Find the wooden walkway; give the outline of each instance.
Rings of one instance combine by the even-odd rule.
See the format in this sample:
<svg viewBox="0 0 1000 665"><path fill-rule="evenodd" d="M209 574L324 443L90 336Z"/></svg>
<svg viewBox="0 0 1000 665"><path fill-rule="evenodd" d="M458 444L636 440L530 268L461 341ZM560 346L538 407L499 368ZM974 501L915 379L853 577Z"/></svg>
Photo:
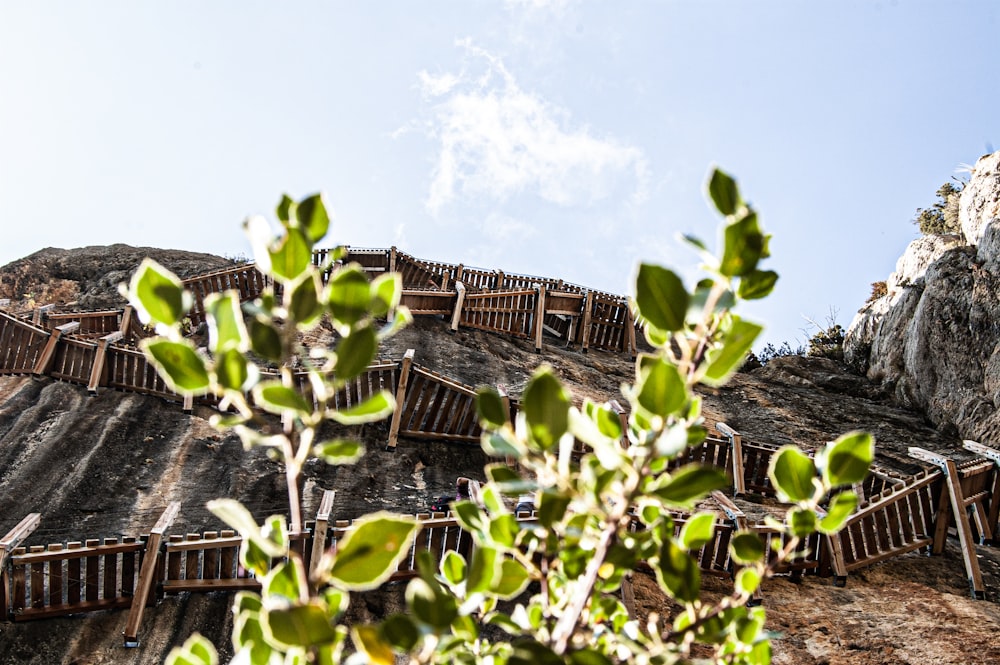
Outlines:
<svg viewBox="0 0 1000 665"><path fill-rule="evenodd" d="M118 608L130 610L124 642L136 647L143 611L166 594L257 589L260 583L238 565L239 536L230 531L172 534L168 530L179 506L173 503L148 533L126 538L93 538L69 542L22 546L41 522L38 514L28 515L0 541L0 616L8 620L21 621ZM959 465L940 455L914 448L913 456L937 466L908 477L876 468L864 483L855 488L863 498L862 506L847 522L844 529L832 538L817 533L799 544L799 558L776 569L776 575L820 575L843 585L852 571L919 549L939 555L950 532L959 537L973 598L986 595L974 550L975 544L989 542L997 527L1000 451L969 441L965 446L982 457ZM696 461L724 468L733 481L729 494L717 492L699 508L717 510L715 535L694 554L703 573L731 578L735 571L727 545L735 531L750 529L767 541L788 537L763 521L752 523L729 496L749 493L765 495L774 490L754 490L749 475L736 476L739 459L750 469L756 457L766 456L773 448L743 441L738 433L721 422L707 439L674 464ZM426 549L439 559L450 550L468 558L473 547L472 540L448 514L418 515L422 528L408 556L404 558L390 580L405 580L415 575L416 554ZM352 525L347 521L330 522L334 493L326 491L315 520L306 523L305 532L293 536L293 545L308 566L325 550L334 546ZM681 529L688 515L675 514L675 529ZM531 521L534 516L521 513L517 519ZM428 395L424 403L437 401ZM450 413L462 412L458 405Z"/></svg>
<svg viewBox="0 0 1000 665"><path fill-rule="evenodd" d="M239 539L233 532L168 533L177 506L170 506L148 533L122 539L90 538L62 543L22 545L41 521L39 514L29 515L0 541L0 616L17 621L116 608L130 608L126 643L136 644L143 610L165 594L254 588L259 584L237 566ZM875 467L865 482L854 487L860 498L859 508L836 537L814 536L801 545L802 556L777 571L781 574L829 576L842 585L853 571L920 549L939 555L950 535L959 541L972 596L980 598L986 594L974 547L995 541L1000 524L1000 451L971 440L964 445L975 459L961 462L916 447L909 454L925 468L913 475ZM372 274L396 270L404 275L403 301L415 315L448 316L453 330L465 326L534 340L538 349L544 332L588 348L635 353L635 326L625 299L554 280L419 260L393 249L349 251L348 257ZM0 374L45 376L85 386L93 393L108 388L156 396L194 406L169 390L134 344L145 334L129 309L94 312L61 312L47 306L21 316L6 311L0 302ZM352 406L379 390L393 391L397 404L391 420L388 447L395 448L400 436L477 444L481 434L475 411L475 389L418 364L411 349L399 360L378 360L333 398L338 409ZM723 469L732 482L729 494L715 493L717 524L715 537L696 554L701 568L706 574L733 575L727 543L736 529L752 529L768 540L785 537L764 523L751 523L728 495L775 496L766 471L777 445L749 440L721 422L704 442L684 452L674 465L698 462ZM448 515L422 515L422 529L409 558L402 562L393 579L412 577L415 553L425 548L439 557L451 549L468 556L472 541ZM192 320L202 317L201 300L210 292L236 288L244 301L256 297L267 284L252 265L243 265L186 280L197 301ZM307 564L341 537L350 523L329 523L333 495L325 497L315 521L294 539ZM512 419L520 406L515 399L508 399ZM687 516L678 514L675 521L679 530ZM623 420L628 415L614 403ZM322 251L313 258L322 265Z"/></svg>

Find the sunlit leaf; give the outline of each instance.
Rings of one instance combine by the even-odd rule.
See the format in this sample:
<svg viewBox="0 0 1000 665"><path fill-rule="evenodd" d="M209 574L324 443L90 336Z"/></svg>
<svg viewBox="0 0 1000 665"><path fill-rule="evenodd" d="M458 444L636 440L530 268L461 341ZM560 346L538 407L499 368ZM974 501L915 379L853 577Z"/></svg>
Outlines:
<svg viewBox="0 0 1000 665"><path fill-rule="evenodd" d="M327 618L325 610L320 603L314 601L307 604L269 610L262 614L261 621L266 638L271 642L286 648L299 646L309 648L330 642L337 638L336 631Z"/></svg>
<svg viewBox="0 0 1000 665"><path fill-rule="evenodd" d="M359 442L351 440L337 439L319 443L313 447L313 455L331 465L346 465L353 464L363 456L365 451L364 446Z"/></svg>
<svg viewBox="0 0 1000 665"><path fill-rule="evenodd" d="M406 556L420 526L413 518L378 511L357 520L342 541L338 543L336 554L326 571L328 577L339 587L352 590L365 590L375 588L388 579L404 556Z"/></svg>
<svg viewBox="0 0 1000 665"><path fill-rule="evenodd" d="M735 180L721 169L715 168L712 173L708 185L709 194L718 211L723 215L734 215L741 203L740 195Z"/></svg>
<svg viewBox="0 0 1000 665"><path fill-rule="evenodd" d="M205 360L188 340L174 341L163 338L149 338L141 341L140 345L146 355L154 364L160 375L171 389L180 394L202 395L208 392L210 385L210 379Z"/></svg>
<svg viewBox="0 0 1000 665"><path fill-rule="evenodd" d="M669 539L662 544L655 569L661 586L672 598L682 603L690 603L695 601L699 598L701 577L698 565L685 550Z"/></svg>
<svg viewBox="0 0 1000 665"><path fill-rule="evenodd" d="M813 460L794 446L788 445L781 448L771 456L768 472L769 478L776 489L780 500L788 502L798 502L811 500L816 492L816 470Z"/></svg>
<svg viewBox="0 0 1000 665"><path fill-rule="evenodd" d="M354 329L337 345L337 359L336 370L337 378L343 381L348 381L358 376L366 370L374 359L378 350L378 342L376 334L371 325L366 325Z"/></svg>
<svg viewBox="0 0 1000 665"><path fill-rule="evenodd" d="M757 534L751 531L741 531L732 537L730 544L730 551L735 562L742 565L749 565L754 564L763 559L765 551L765 547L763 542Z"/></svg>
<svg viewBox="0 0 1000 665"><path fill-rule="evenodd" d="M284 237L280 240L276 250L274 249L269 250L271 265L271 271L275 278L286 283L291 283L299 279L311 263L312 253L311 243L306 238L303 231L295 228L288 228Z"/></svg>
<svg viewBox="0 0 1000 665"><path fill-rule="evenodd" d="M319 242L328 232L331 221L322 194L315 194L300 200L295 208L294 214L299 226L305 233L312 245Z"/></svg>
<svg viewBox="0 0 1000 665"><path fill-rule="evenodd" d="M130 301L133 305L140 320L146 324L152 323L172 326L178 323L191 306L191 294L184 290L182 282L169 270L150 258L145 258L132 276L128 293Z"/></svg>
<svg viewBox="0 0 1000 665"><path fill-rule="evenodd" d="M636 303L641 317L661 331L673 331L683 328L685 314L688 308L689 296L680 278L670 270L660 266L643 263L639 268L636 279Z"/></svg>
<svg viewBox="0 0 1000 665"><path fill-rule="evenodd" d="M569 394L552 372L550 367L543 366L536 371L524 390L521 407L533 439L543 450L551 449L568 430L569 422Z"/></svg>
<svg viewBox="0 0 1000 665"><path fill-rule="evenodd" d="M725 337L724 344L721 349L712 352L710 362L703 379L706 384L712 386L718 386L724 384L739 368L745 360L754 342L762 331L762 326L734 317L734 322Z"/></svg>
<svg viewBox="0 0 1000 665"><path fill-rule="evenodd" d="M392 414L395 407L395 399L389 391L381 390L355 406L345 409L327 412L328 417L344 425L355 425L379 421Z"/></svg>
<svg viewBox="0 0 1000 665"><path fill-rule="evenodd" d="M198 633L194 633L187 639L183 645L172 649L168 655L166 661L167 665L218 665L218 656L214 646L210 641Z"/></svg>
<svg viewBox="0 0 1000 665"><path fill-rule="evenodd" d="M837 494L831 499L827 508L827 515L820 520L817 526L818 530L827 535L832 535L841 529L853 513L857 506L858 502L858 496L852 491L846 491Z"/></svg>
<svg viewBox="0 0 1000 665"><path fill-rule="evenodd" d="M863 481L867 475L874 456L874 438L867 432L854 431L841 436L835 441L827 445L817 459L817 465L821 470L825 480L830 487L853 484Z"/></svg>
<svg viewBox="0 0 1000 665"><path fill-rule="evenodd" d="M240 304L238 292L230 290L223 293L213 293L205 297L204 304L207 317L209 336L209 349L214 353L219 353L231 349L245 352L249 347L249 338Z"/></svg>

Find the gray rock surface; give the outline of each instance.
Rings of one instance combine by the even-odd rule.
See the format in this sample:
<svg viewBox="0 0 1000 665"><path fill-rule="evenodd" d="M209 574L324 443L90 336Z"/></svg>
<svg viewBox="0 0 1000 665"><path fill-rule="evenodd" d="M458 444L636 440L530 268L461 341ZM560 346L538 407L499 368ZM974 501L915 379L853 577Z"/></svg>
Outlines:
<svg viewBox="0 0 1000 665"><path fill-rule="evenodd" d="M954 431L962 437L995 444L1000 443L1000 281L1000 152L980 158L961 197L960 219L964 236L927 236L912 242L897 264L897 269L887 281L887 295L867 304L855 317L844 341L846 362L865 371L869 379L891 392L901 404L924 411L933 423L945 431Z"/></svg>

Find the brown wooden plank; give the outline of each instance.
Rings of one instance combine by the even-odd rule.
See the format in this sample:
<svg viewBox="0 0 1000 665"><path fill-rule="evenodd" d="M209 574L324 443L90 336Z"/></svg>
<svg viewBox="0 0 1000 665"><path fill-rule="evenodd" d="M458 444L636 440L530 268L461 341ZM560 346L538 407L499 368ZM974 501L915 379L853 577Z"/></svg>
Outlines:
<svg viewBox="0 0 1000 665"><path fill-rule="evenodd" d="M114 553L107 553L103 555L103 598L110 599L118 597L120 588L118 576L118 555ZM117 544L117 539L109 538L104 540L104 545L112 545Z"/></svg>
<svg viewBox="0 0 1000 665"><path fill-rule="evenodd" d="M85 577L84 584L84 599L89 602L96 601L100 598L99 589L100 563L100 557L94 553L84 558ZM97 539L89 539L84 542L86 547L92 549L98 546L101 542Z"/></svg>

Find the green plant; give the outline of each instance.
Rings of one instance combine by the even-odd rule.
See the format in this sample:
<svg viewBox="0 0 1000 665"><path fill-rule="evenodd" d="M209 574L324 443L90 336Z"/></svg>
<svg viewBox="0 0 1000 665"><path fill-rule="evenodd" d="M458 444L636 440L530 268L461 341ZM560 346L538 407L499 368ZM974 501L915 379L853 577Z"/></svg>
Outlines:
<svg viewBox="0 0 1000 665"><path fill-rule="evenodd" d="M819 357L844 362L844 351L843 346L845 338L845 330L831 318L827 321L827 327L823 328L817 325L818 330L810 337L805 355L812 357Z"/></svg>
<svg viewBox="0 0 1000 665"><path fill-rule="evenodd" d="M342 660L350 633L349 663L443 663L578 664L687 662L695 640L711 645L719 662L768 663L771 653L762 609L745 607L762 580L811 532L838 530L858 502L852 491L838 493L820 513L820 504L831 489L861 481L873 455L871 436L855 432L840 438L812 459L791 446L775 452L768 472L782 499L791 505L781 526L791 534L783 549L769 556L756 534L741 531L732 538L732 557L739 566L733 594L715 603L702 602L699 567L689 554L713 537L715 514L693 511L699 499L728 483L721 470L696 465L674 466L678 454L706 437L696 386L724 384L744 360L761 328L731 311L739 300L766 297L778 276L758 266L768 255L768 239L731 178L717 169L709 180L709 196L725 219L720 257L714 257L701 240L687 239L702 255L709 274L689 291L675 272L649 263L638 267L634 308L654 351L638 357L634 385L622 387L631 408L626 426L610 406L586 402L578 408L550 368L540 367L525 387L518 416L512 420L501 396L490 387L479 390L478 411L485 428L481 443L489 454L517 459L521 473L502 463L488 465L480 504L465 500L452 505L459 521L476 541L469 561L452 551L435 563L426 551L418 555L420 575L406 587L407 612L372 625L342 625L350 591L374 588L389 576L418 530L412 519L380 513L362 520L310 576L287 543L300 527L297 472L310 453L334 463L350 463L362 453L358 445L345 441L315 442L317 427L326 417L350 424L384 416L393 409L391 394L381 394L350 413L331 410L325 402L338 383L358 374L374 356L380 335L393 332L406 317L398 310L399 279L391 276L370 283L357 267L338 267L325 287L308 260L312 248L329 225L319 197L278 205L285 234L271 241L259 220L249 223L258 266L283 286L282 297L267 294L242 312L234 294L223 294L208 302L210 356L203 356L176 332L187 298L175 277L146 262L131 283L130 295L143 316L155 322L165 337L145 343L145 351L177 390L197 394L215 392L240 415L218 419L219 427L235 427L247 446L270 445L286 463L291 525L278 515L259 526L242 506L231 500L212 501L211 508L245 537L240 559L262 579L261 594L237 594L233 640L239 663L333 663ZM654 567L660 586L682 607L674 622L651 615L644 623L630 618L615 593L641 560ZM286 361L297 352L296 332L329 315L343 337L335 352L313 352L306 388L294 381ZM172 653L169 663L214 663L215 648L197 635ZM504 496L533 492L538 521L519 522L507 507ZM279 364L281 377L269 378L247 358L248 351ZM375 319L395 309L397 317L380 333ZM679 531L674 527L678 510L691 513ZM582 456L573 455L574 438L588 444ZM260 416L256 408L282 418L281 425Z"/></svg>
<svg viewBox="0 0 1000 665"><path fill-rule="evenodd" d="M954 179L955 183L946 182L937 190L936 195L940 199L927 208L918 208L913 223L917 225L921 233L925 235L934 234L961 234L961 224L959 218L959 212L960 196L965 184L962 180Z"/></svg>
<svg viewBox="0 0 1000 665"><path fill-rule="evenodd" d="M787 341L776 348L773 343L766 344L756 356L758 361L761 366L765 366L772 360L776 358L795 355L800 356L806 355L806 351L804 347L800 346L794 350Z"/></svg>
<svg viewBox="0 0 1000 665"><path fill-rule="evenodd" d="M887 282L883 280L874 282L871 285L871 292L865 304L869 304L887 295Z"/></svg>

